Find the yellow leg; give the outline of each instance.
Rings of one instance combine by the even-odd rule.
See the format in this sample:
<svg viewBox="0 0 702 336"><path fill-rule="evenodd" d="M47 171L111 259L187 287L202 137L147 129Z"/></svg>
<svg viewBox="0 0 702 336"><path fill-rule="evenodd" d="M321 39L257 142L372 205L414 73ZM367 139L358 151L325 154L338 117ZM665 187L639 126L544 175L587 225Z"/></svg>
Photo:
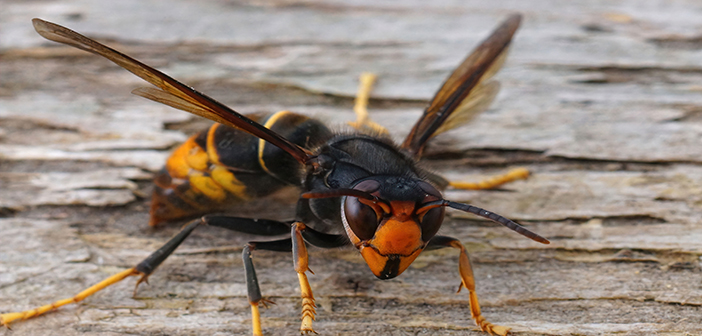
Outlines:
<svg viewBox="0 0 702 336"><path fill-rule="evenodd" d="M373 85L377 78L377 76L371 73L361 73L359 87L355 102L354 109L357 118L357 122L349 122L348 124L360 131L370 132L383 135L388 134L387 129L370 120L367 108L370 94Z"/></svg>
<svg viewBox="0 0 702 336"><path fill-rule="evenodd" d="M312 323L315 319L316 311L316 306L312 291L307 278L306 274L302 273L298 273L298 277L301 289L302 305L302 321L300 329L301 333L306 334L311 333L316 333L312 327Z"/></svg>
<svg viewBox="0 0 702 336"><path fill-rule="evenodd" d="M310 273L315 274L308 268L308 256L305 243L302 237L301 231L305 229L305 225L299 221L293 224L292 232L293 234L293 252L295 268L297 273L301 290L302 306L302 314L300 331L302 334L317 333L312 329L312 324L315 319L316 311L316 306L313 294L305 272L309 271Z"/></svg>
<svg viewBox="0 0 702 336"><path fill-rule="evenodd" d="M480 329L492 335L496 335L505 336L509 334L510 328L496 325L489 322L482 316L477 295L475 291L475 282L470 261L470 260L464 246L459 241L455 240L450 243L450 246L460 250L459 265L459 271L462 281L458 291L459 293L464 286L469 292L469 298L471 313L472 317Z"/></svg>
<svg viewBox="0 0 702 336"><path fill-rule="evenodd" d="M101 290L130 276L144 275L133 267L127 270L111 276L81 292L72 298L63 299L50 304L33 309L21 312L9 313L0 315L0 325L5 326L9 326L9 323L18 320L24 320L35 317L62 306L73 303L79 302Z"/></svg>
<svg viewBox="0 0 702 336"><path fill-rule="evenodd" d="M526 179L531 173L525 168L516 168L503 175L495 176L482 181L473 183L469 182L449 182L450 186L456 189L467 189L472 190L491 189L516 180L522 179Z"/></svg>
<svg viewBox="0 0 702 336"><path fill-rule="evenodd" d="M256 336L263 336L262 332L260 316L259 307L258 303L252 303L251 306L252 319L253 331L253 335Z"/></svg>
<svg viewBox="0 0 702 336"><path fill-rule="evenodd" d="M273 301L265 299L261 299L257 302L250 302L251 308L252 320L252 324L253 336L262 336L261 318L259 308L261 304L266 308L268 308L268 304L275 304Z"/></svg>

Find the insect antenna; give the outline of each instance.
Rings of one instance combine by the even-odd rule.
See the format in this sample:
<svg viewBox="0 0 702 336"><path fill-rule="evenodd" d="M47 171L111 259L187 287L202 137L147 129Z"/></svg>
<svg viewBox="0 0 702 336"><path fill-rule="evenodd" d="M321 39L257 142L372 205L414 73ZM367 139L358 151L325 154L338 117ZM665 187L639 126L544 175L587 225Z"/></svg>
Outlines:
<svg viewBox="0 0 702 336"><path fill-rule="evenodd" d="M503 225L508 228L526 237L538 242L545 244L550 244L550 241L507 218L493 212L477 207L468 204L464 204L446 200L439 200L432 202L426 203L416 212L420 213L439 206L447 206L459 210L471 213Z"/></svg>

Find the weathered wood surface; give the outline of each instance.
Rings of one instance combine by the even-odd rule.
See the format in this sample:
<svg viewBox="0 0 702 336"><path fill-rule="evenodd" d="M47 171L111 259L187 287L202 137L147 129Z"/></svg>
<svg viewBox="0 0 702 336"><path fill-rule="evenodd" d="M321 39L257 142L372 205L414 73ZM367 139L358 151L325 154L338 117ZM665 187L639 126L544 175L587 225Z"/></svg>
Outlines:
<svg viewBox="0 0 702 336"><path fill-rule="evenodd" d="M536 0L504 3L484 1L325 2L303 1L129 1L98 2L79 0L32 2L5 0L0 15L0 215L0 312L31 308L70 295L141 260L178 230L178 224L151 231L146 227L150 172L159 169L171 147L207 123L128 94L142 82L132 75L95 56L44 41L30 27L32 16L52 20L106 41L244 112L291 110L314 115L340 126L352 119L351 102L359 72L372 70L381 76L371 106L373 117L401 139L450 69L509 12L521 12L526 16L504 71L498 76L504 87L494 107L468 127L439 137L429 149L428 165L452 179L475 179L521 165L533 170L535 176L495 192L448 191L449 199L469 201L520 221L552 240L549 246L539 245L497 226L453 212L441 232L463 239L471 252L484 313L489 320L512 327L516 335L702 335L702 103L702 5L694 0L590 2ZM6 335L237 335L249 333L250 318L240 258L241 246L252 237L202 228L131 298L133 280L35 320L15 324ZM465 292L457 295L457 257L454 251L426 252L403 276L387 282L375 279L354 250L311 251L312 285L321 305L316 329L325 335L479 335L470 319ZM264 331L270 335L297 335L299 307L297 281L288 255L262 252L254 256L264 293L278 304L263 311Z"/></svg>

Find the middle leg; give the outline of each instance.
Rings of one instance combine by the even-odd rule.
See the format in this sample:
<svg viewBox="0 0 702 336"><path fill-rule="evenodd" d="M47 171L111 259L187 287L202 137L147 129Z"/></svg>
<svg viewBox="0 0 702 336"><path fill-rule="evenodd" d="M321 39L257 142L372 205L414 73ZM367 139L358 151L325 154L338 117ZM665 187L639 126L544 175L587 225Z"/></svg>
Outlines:
<svg viewBox="0 0 702 336"><path fill-rule="evenodd" d="M476 182L470 182L450 181L449 185L455 189L472 190L477 190L492 189L516 180L529 178L530 173L528 169L519 167L511 170L504 174L492 177Z"/></svg>
<svg viewBox="0 0 702 336"><path fill-rule="evenodd" d="M262 297L251 253L254 250L266 250L284 252L290 252L292 249L292 240L289 238L279 240L262 242L250 242L245 245L242 251L242 258L244 266L247 289L247 296L251 308L252 324L252 334L255 336L263 336L259 306L269 307L267 305L275 303ZM271 236L274 235L281 235L289 232L289 224L272 220L243 218L220 215L208 215L203 217L203 222L211 226L216 226L230 230L252 234Z"/></svg>
<svg viewBox="0 0 702 336"><path fill-rule="evenodd" d="M290 238L265 242L249 242L244 248L242 252L242 257L244 265L247 288L247 295L251 307L253 336L262 336L261 321L259 307L262 305L267 308L269 304L275 303L262 297L251 254L251 250L266 250L288 252L292 251L292 244Z"/></svg>

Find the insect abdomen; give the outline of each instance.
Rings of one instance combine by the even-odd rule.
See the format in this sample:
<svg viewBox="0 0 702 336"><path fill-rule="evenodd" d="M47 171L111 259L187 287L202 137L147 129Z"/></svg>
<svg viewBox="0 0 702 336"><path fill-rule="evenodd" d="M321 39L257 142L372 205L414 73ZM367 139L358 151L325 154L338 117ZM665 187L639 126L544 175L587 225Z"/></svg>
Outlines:
<svg viewBox="0 0 702 336"><path fill-rule="evenodd" d="M211 127L193 136L175 150L168 160L165 167L155 176L155 187L152 198L150 226L154 226L161 222L223 210L233 204L267 196L287 186L299 186L302 180L303 168L299 162L282 150L241 130L214 123ZM298 145L307 148L317 146L331 137L331 131L319 121L305 116L286 111L282 111L269 116L255 114L248 117L261 123Z"/></svg>

